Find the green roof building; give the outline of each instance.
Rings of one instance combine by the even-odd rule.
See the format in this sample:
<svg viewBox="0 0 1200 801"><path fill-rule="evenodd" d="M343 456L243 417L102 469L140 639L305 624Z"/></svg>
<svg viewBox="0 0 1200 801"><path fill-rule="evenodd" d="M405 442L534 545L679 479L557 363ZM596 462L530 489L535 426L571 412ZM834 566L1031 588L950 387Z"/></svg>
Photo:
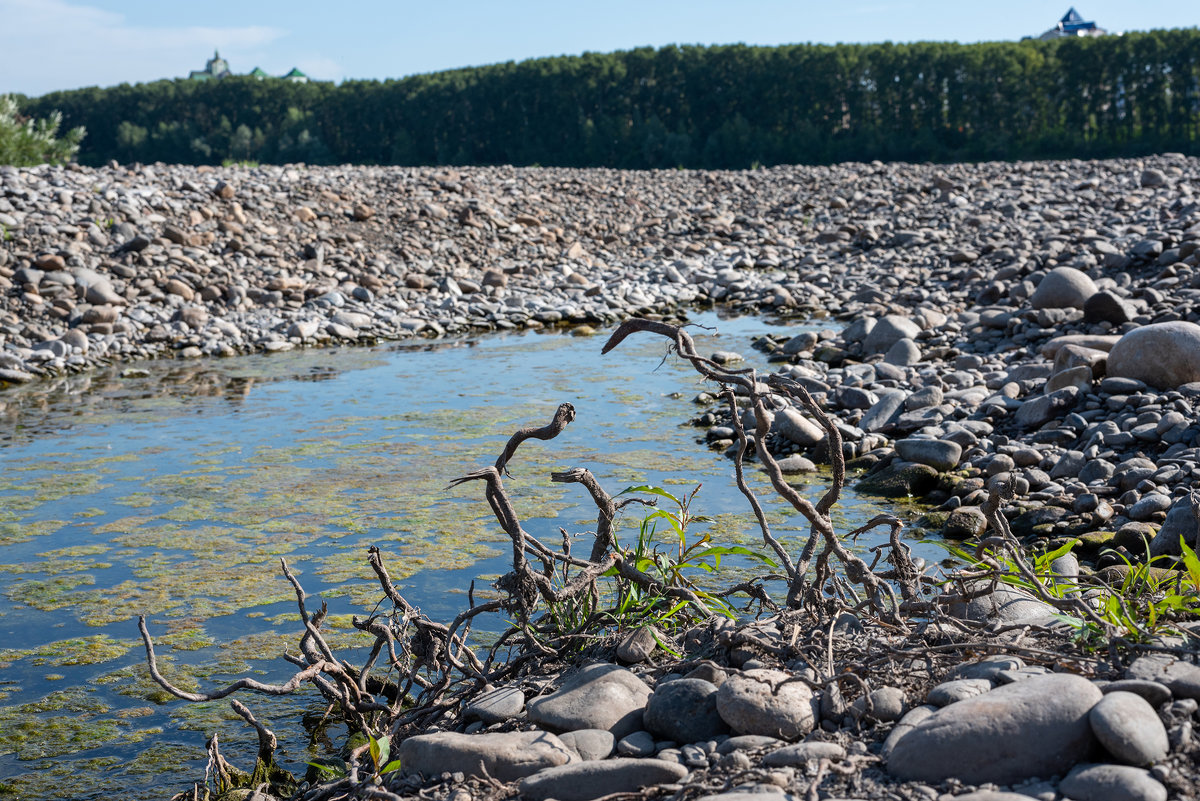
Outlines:
<svg viewBox="0 0 1200 801"><path fill-rule="evenodd" d="M204 70L200 71L196 70L191 71L188 76L188 80L204 80L221 79L232 75L227 62L219 56L219 51L214 50L214 57L206 62L206 66Z"/></svg>

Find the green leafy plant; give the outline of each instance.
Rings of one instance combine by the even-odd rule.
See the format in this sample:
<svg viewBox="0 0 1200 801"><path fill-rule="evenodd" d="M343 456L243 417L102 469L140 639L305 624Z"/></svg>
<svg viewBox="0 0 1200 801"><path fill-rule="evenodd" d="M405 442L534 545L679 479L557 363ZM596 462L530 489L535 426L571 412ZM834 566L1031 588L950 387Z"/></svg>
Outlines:
<svg viewBox="0 0 1200 801"><path fill-rule="evenodd" d="M1032 554L1033 573L1041 589L1053 598L1065 598L1069 595L1081 593L1102 622L1111 627L1118 636L1144 642L1156 635L1174 633L1176 623L1183 619L1200 617L1200 558L1180 537L1182 571L1159 570L1174 563L1170 557L1162 556L1151 558L1148 547L1144 559L1134 562L1120 552L1108 551L1121 559L1125 567L1120 583L1111 585L1061 576L1052 571L1053 562L1070 551L1080 541L1072 540L1051 551ZM973 569L999 568L998 581L1037 594L1038 587L1018 570L1016 563L1006 550L989 546L973 552L953 544L938 542L941 547ZM1101 647L1107 644L1108 636L1097 622L1076 615L1059 613L1055 615L1060 621L1074 629L1077 640L1086 646Z"/></svg>
<svg viewBox="0 0 1200 801"><path fill-rule="evenodd" d="M375 774L379 775L397 770L401 767L400 759L390 760L390 736L384 735L379 737L369 736L369 754L372 760Z"/></svg>
<svg viewBox="0 0 1200 801"><path fill-rule="evenodd" d="M753 559L773 568L776 564L763 554L741 546L722 546L712 544L711 534L707 531L689 539L689 529L694 524L711 522L712 518L692 513L692 505L701 485L680 497L658 486L641 485L627 488L620 495L636 493L653 495L671 502L670 508L657 508L646 515L641 522L635 545L625 553L638 570L653 576L665 586L688 589L703 602L709 612L733 617L733 610L726 601L699 588L688 574L697 570L712 574L720 569L722 559L727 556L741 556ZM686 601L678 601L667 606L664 598L649 598L647 593L634 586L623 596L619 611L629 612L639 604L644 605L652 599L655 607L654 622L668 624L689 605ZM660 521L668 524L670 541L669 550L662 550L658 537Z"/></svg>

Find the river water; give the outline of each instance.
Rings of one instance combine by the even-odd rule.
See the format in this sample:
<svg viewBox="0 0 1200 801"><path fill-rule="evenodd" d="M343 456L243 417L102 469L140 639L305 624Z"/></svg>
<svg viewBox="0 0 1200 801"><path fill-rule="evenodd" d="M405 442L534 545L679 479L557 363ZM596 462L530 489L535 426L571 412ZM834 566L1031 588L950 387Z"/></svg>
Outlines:
<svg viewBox="0 0 1200 801"><path fill-rule="evenodd" d="M610 492L645 483L684 493L702 483L693 511L714 517L713 536L720 544L762 544L745 501L733 485L731 462L699 442L699 431L683 423L698 412L691 399L706 387L691 369L666 353L666 339L640 334L602 358L605 331L596 336L528 332L435 343L298 351L233 359L152 362L45 382L0 393L0 797L162 798L203 778L205 739L216 732L233 764L252 765L256 739L224 701L191 705L163 693L147 676L135 618L147 614L163 673L185 689L214 689L241 675L279 682L292 674L282 652L295 652L300 630L293 591L278 568L285 558L309 594L328 601L333 643L356 644L349 617L370 610L382 595L367 563L367 546L378 545L401 593L435 619L449 620L466 605L466 587L476 578L480 587L507 569L508 541L491 516L477 482L447 490L448 481L492 462L514 429L548 423L559 403L573 403L577 419L552 442L529 441L518 451L507 486L527 530L554 545L560 524L575 533L595 528L595 510L581 487L549 483L550 471L587 466ZM323 704L313 691L284 698L239 696L281 739L281 762L293 768L324 754L339 732L305 733L300 717L320 718ZM765 369L751 341L777 327L759 318L722 319L705 312L692 318L712 330L692 329L701 353L733 349ZM843 531L866 521L881 507L848 491L837 512ZM770 511L775 534L795 552L807 527L776 503ZM640 515L634 511L618 527L624 543L636 536ZM808 494L817 498L825 487L815 478Z"/></svg>

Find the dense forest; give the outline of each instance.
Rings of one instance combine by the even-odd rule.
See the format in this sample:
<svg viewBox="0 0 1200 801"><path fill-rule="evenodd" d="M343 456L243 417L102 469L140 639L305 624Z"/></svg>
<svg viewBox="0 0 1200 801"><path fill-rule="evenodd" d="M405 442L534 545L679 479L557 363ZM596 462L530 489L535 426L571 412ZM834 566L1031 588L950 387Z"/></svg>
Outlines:
<svg viewBox="0 0 1200 801"><path fill-rule="evenodd" d="M65 127L87 127L79 161L217 163L228 161L403 164L496 164L576 166L745 168L756 164L817 163L870 159L921 161L1120 156L1166 151L1200 154L1200 29L1184 29L1092 38L972 44L921 43L910 44L671 47L542 59L411 76L400 80L302 84L243 76L204 82L178 80L61 92L21 101L23 113L40 118L60 109Z"/></svg>

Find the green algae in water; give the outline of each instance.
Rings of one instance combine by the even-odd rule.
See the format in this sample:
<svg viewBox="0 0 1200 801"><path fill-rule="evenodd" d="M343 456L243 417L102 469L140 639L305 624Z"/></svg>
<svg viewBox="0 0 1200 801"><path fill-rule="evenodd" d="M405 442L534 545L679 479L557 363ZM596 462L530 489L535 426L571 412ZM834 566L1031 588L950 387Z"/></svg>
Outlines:
<svg viewBox="0 0 1200 801"><path fill-rule="evenodd" d="M100 664L118 659L123 656L136 644L132 641L119 641L107 635L102 634L63 640L27 649L8 649L0 650L0 660L11 661L26 659L34 666L52 665L57 667Z"/></svg>

